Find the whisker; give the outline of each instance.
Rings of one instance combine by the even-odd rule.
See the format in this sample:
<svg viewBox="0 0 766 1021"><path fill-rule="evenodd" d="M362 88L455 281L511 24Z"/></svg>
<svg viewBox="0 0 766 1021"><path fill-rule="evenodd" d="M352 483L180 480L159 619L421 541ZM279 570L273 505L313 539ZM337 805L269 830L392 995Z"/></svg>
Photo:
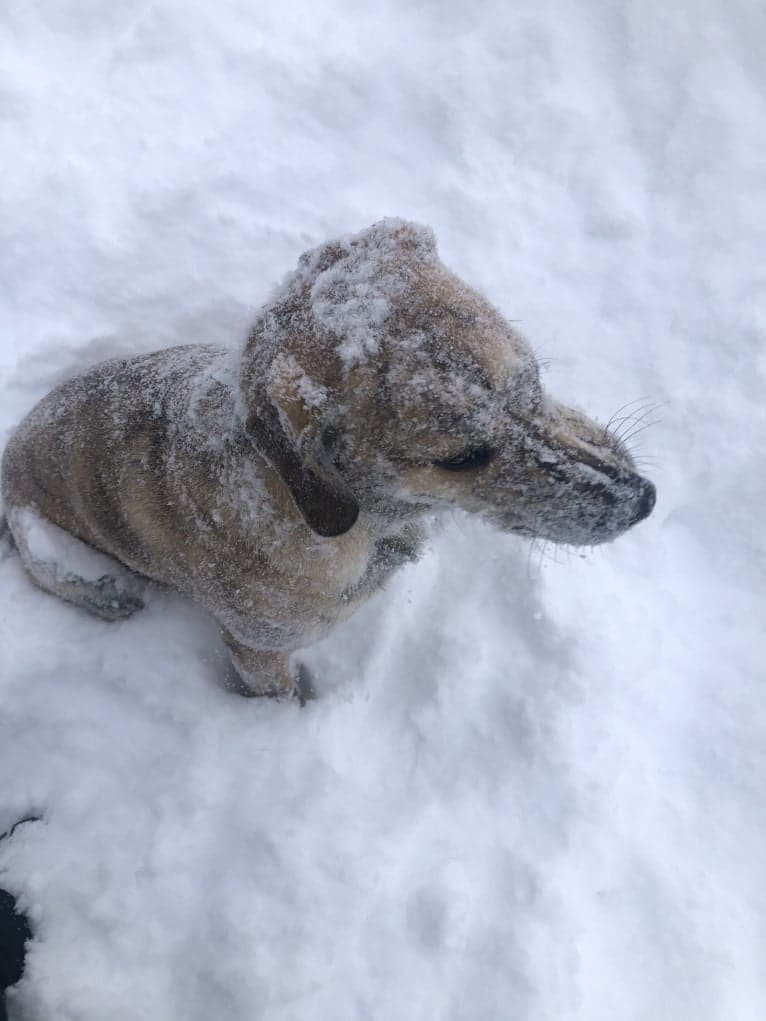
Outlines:
<svg viewBox="0 0 766 1021"><path fill-rule="evenodd" d="M536 548L537 538L534 534L530 539L528 547L527 564L527 578L531 581L533 577L532 572L532 555Z"/></svg>
<svg viewBox="0 0 766 1021"><path fill-rule="evenodd" d="M542 566L542 561L546 559L550 562L555 562L555 545L548 540L544 540L543 543L542 549L541 568Z"/></svg>
<svg viewBox="0 0 766 1021"><path fill-rule="evenodd" d="M627 415L617 418L614 422L612 429L614 435L619 435L622 428L626 423L630 424L636 421L641 414L650 413L653 409L654 405L644 405Z"/></svg>
<svg viewBox="0 0 766 1021"><path fill-rule="evenodd" d="M625 404L616 410L605 427L608 432L617 416L619 415L628 408L643 401L647 400L647 397L642 397Z"/></svg>
<svg viewBox="0 0 766 1021"><path fill-rule="evenodd" d="M658 410L668 406L669 402L665 401L659 401L640 406L632 411L628 414L618 418L614 415L611 421L615 427L613 435L622 443L625 437L630 432L632 427L643 421L651 414Z"/></svg>
<svg viewBox="0 0 766 1021"><path fill-rule="evenodd" d="M624 437L621 440L625 445L645 430L656 425L661 424L662 419L658 418L647 422L642 425L637 424L637 427Z"/></svg>
<svg viewBox="0 0 766 1021"><path fill-rule="evenodd" d="M532 572L532 557L539 549L540 543L538 527L539 521L539 515L532 524L530 540L528 549L527 566L527 575L530 580L533 580L534 576ZM539 572L539 563L537 569Z"/></svg>
<svg viewBox="0 0 766 1021"><path fill-rule="evenodd" d="M539 522L539 516L535 522L535 530L537 533L536 541L539 549L539 557L537 563L537 568L538 574L542 569L543 563L549 555L548 552L549 541L541 537L537 531L537 527Z"/></svg>
<svg viewBox="0 0 766 1021"><path fill-rule="evenodd" d="M630 445L626 445L626 448L634 459L639 458L648 460L652 459L656 459L656 455L647 449L646 442L644 439L640 439L636 442L631 441Z"/></svg>
<svg viewBox="0 0 766 1021"><path fill-rule="evenodd" d="M624 442L624 437L634 425L638 425L659 408L658 404L654 403L642 408L638 411L623 419L620 428L615 430L615 436L622 442Z"/></svg>
<svg viewBox="0 0 766 1021"><path fill-rule="evenodd" d="M627 448L633 457L643 457L647 456L654 457L655 455L652 450L647 450L646 446L645 439L640 439L634 444L632 444Z"/></svg>

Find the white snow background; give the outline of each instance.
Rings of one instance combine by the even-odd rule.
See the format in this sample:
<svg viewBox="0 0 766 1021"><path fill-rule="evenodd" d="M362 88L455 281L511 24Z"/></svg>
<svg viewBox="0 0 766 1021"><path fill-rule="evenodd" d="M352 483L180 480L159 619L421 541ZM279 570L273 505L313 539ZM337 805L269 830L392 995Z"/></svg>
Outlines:
<svg viewBox="0 0 766 1021"><path fill-rule="evenodd" d="M7 0L0 9L0 442L52 384L105 357L191 341L240 342L254 311L307 247L394 214L432 225L443 260L516 321L545 360L548 389L603 420L632 399L661 403L660 422L639 437L660 497L653 516L613 545L591 553L542 551L462 516L359 615L306 657L319 675L322 698L306 707L241 699L218 687L222 651L213 624L195 607L164 593L134 619L107 625L34 589L14 555L0 563L0 829L30 810L44 816L0 844L0 883L17 894L37 933L16 999L36 1021L548 1021L762 1021L766 1014L766 551L766 346L766 6L756 0L420 2L128 0Z"/></svg>

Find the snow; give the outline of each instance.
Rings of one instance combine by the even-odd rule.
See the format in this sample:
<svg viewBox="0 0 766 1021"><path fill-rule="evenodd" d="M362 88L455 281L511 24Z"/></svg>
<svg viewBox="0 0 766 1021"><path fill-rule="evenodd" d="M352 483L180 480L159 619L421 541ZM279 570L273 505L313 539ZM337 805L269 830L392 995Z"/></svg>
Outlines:
<svg viewBox="0 0 766 1021"><path fill-rule="evenodd" d="M144 613L108 625L39 592L12 555L0 563L0 829L30 811L44 816L0 845L0 880L30 915L36 935L15 1001L40 1021L371 1018L760 1021L766 1013L766 885L764 644L766 369L763 269L766 8L743 0L665 5L543 2L345 4L144 1L99 8L64 0L54 5L6 4L0 17L0 146L5 157L0 225L0 441L54 383L104 358L178 343L241 340L257 308L305 249L393 214L433 226L442 258L520 327L545 361L547 388L604 420L634 398L661 404L660 421L639 439L660 499L652 517L612 545L591 553L533 547L457 514L421 563L405 566L386 591L309 655L322 695L306 707L237 699L216 685L224 654L214 627L198 608L156 592Z"/></svg>

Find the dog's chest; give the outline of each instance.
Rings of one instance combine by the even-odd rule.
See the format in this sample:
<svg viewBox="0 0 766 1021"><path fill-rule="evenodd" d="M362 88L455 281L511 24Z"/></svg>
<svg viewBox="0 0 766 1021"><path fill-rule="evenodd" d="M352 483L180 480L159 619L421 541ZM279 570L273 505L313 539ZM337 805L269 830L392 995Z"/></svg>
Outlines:
<svg viewBox="0 0 766 1021"><path fill-rule="evenodd" d="M375 538L368 529L358 524L351 531L339 537L324 539L313 534L303 542L289 542L272 549L272 566L284 578L292 580L296 593L302 591L315 607L323 607L327 613L335 617L345 615L344 610L352 601L350 594L356 592L368 572L370 563L375 559L376 543Z"/></svg>
<svg viewBox="0 0 766 1021"><path fill-rule="evenodd" d="M366 528L356 525L348 534L332 539L323 539L310 532L303 523L282 521L269 538L261 534L258 546L248 546L252 553L238 558L236 567L229 561L227 571L219 571L215 586L214 613L242 634L249 634L254 641L263 641L287 647L304 644L322 637L336 624L350 615L372 592L364 584L376 555L376 539Z"/></svg>

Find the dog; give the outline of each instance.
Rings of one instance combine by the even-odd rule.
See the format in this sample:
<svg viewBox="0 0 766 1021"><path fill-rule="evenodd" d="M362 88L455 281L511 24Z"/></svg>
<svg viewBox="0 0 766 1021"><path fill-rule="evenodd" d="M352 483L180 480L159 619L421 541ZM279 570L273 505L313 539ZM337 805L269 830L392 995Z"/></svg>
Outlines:
<svg viewBox="0 0 766 1021"><path fill-rule="evenodd" d="M2 491L10 529L26 570L39 586L110 621L140 610L148 580L169 586L206 607L220 626L244 694L295 695L306 677L290 658L353 613L402 564L419 556L430 517L455 506L485 517L505 531L565 544L592 545L611 540L651 513L656 493L616 434L545 395L534 356L522 336L490 303L442 264L430 229L398 219L386 219L357 234L326 243L308 252L260 311L242 349L193 344L104 363L55 389L32 410L9 441L2 461Z"/></svg>

